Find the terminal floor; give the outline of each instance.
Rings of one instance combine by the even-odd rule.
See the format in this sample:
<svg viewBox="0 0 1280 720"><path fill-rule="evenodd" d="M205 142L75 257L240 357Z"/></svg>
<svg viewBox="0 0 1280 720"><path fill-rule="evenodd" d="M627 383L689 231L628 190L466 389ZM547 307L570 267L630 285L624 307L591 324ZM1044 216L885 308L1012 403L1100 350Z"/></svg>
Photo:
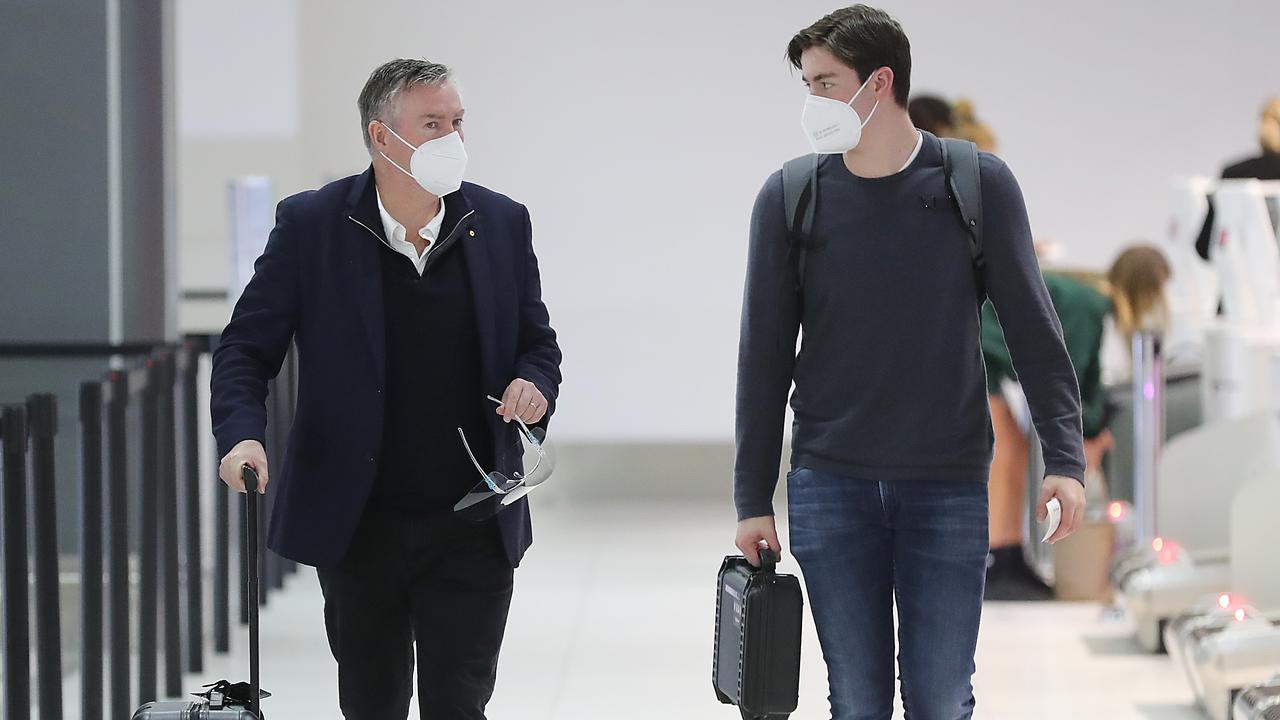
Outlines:
<svg viewBox="0 0 1280 720"><path fill-rule="evenodd" d="M534 506L536 543L516 577L516 590L495 693L487 714L493 720L625 720L644 718L691 719L737 718L736 710L718 705L709 686L715 576L721 557L732 550L733 519L730 508L712 504L649 504L634 501L578 506L559 505L553 496ZM1198 718L1187 683L1168 657L1145 654L1133 643L1128 623L1093 604L1037 603L990 603L984 611L975 678L977 718L1050 720L1088 717L1112 720L1174 720ZM263 686L275 694L263 707L272 720L337 719L336 670L323 633L322 602L314 571L304 568L263 610ZM827 718L825 670L811 622L806 616L800 706L793 718L804 720ZM203 676L188 679L192 689L217 678L244 676L244 642L238 637L231 656L215 658ZM79 718L74 675L67 687L67 718ZM781 570L797 571L789 557Z"/></svg>

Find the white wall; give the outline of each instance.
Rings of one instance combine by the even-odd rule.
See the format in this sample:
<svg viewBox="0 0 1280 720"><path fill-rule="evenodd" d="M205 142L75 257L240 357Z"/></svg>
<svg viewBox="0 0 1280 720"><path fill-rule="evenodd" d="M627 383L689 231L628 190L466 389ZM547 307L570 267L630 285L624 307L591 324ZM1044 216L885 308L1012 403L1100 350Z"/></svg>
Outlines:
<svg viewBox="0 0 1280 720"><path fill-rule="evenodd" d="M284 13L245 12L241 2L203 6L191 52L249 52L232 35L297 37L299 89L283 89L279 98L297 97L297 138L266 141L274 153L291 141L280 194L362 170L366 163L354 99L372 67L394 56L418 56L449 63L460 72L465 92L471 177L530 205L546 293L565 351L565 384L557 433L574 439L724 439L731 435L737 328L748 213L765 175L807 148L797 126L804 90L782 59L790 34L836 6L832 3L727 0L622 4L575 1L430 3L390 0L372 4L309 0ZM1280 41L1280 3L1269 0L1215 3L1182 1L1027 3L982 0L960 3L886 2L913 40L914 89L970 96L1000 138L1002 153L1022 181L1037 234L1066 245L1071 263L1101 266L1129 239L1154 237L1165 229L1166 177L1176 173L1215 173L1225 159L1253 152L1256 114L1265 95L1280 92L1274 57ZM274 88L272 70L241 62L226 67L235 78L218 89L223 102L251 104ZM216 148L224 169L237 147L251 165L265 141L261 128L248 133L241 116L231 116ZM183 202L182 226L211 243L226 201L200 195ZM184 263L184 285L225 284L225 268L205 247L199 266ZM186 167L182 177L205 180L199 168Z"/></svg>
<svg viewBox="0 0 1280 720"><path fill-rule="evenodd" d="M175 59L180 83L177 118L179 133L188 138L247 137L293 139L299 134L300 74L298 51L298 0L274 0L265 3L254 0L222 0L217 3L203 3L196 0L177 0L177 42L180 49Z"/></svg>

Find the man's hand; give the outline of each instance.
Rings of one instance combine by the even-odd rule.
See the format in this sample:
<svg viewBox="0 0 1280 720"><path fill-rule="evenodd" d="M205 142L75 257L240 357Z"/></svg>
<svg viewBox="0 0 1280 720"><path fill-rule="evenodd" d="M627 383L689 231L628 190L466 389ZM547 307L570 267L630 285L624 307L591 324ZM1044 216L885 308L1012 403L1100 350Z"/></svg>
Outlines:
<svg viewBox="0 0 1280 720"><path fill-rule="evenodd" d="M762 541L780 557L781 547L777 534L774 516L760 516L739 521L735 544L753 567L760 567L761 563L759 553Z"/></svg>
<svg viewBox="0 0 1280 720"><path fill-rule="evenodd" d="M221 460L219 468L219 475L221 479L228 487L241 493L245 492L244 482L242 476L242 467L248 465L256 472L259 478L259 494L265 493L268 482L268 467L264 446L258 440L244 440L239 443Z"/></svg>
<svg viewBox="0 0 1280 720"><path fill-rule="evenodd" d="M1084 486L1076 479L1063 476L1048 476L1044 480L1036 512L1036 518L1043 523L1047 517L1046 503L1054 497L1058 498L1061 505L1061 521L1058 529L1046 542L1053 544L1069 536L1077 530L1083 519L1085 504Z"/></svg>
<svg viewBox="0 0 1280 720"><path fill-rule="evenodd" d="M510 423L517 416L527 424L534 424L540 421L545 417L548 407L548 402L544 396L532 382L517 378L508 386L501 399L502 404L496 409L497 414L503 417L504 422Z"/></svg>

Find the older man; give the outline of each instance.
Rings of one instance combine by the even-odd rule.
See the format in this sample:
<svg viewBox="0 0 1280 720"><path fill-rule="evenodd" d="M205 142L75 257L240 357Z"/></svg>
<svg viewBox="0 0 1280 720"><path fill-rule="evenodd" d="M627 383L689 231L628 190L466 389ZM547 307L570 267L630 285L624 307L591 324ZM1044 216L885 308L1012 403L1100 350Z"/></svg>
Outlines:
<svg viewBox="0 0 1280 720"><path fill-rule="evenodd" d="M275 227L213 359L212 410L224 482L241 491L240 468L247 463L258 472L265 493L269 477L264 448L267 382L277 373L291 341L297 344L300 373L296 420L287 449L268 541L274 552L319 568L330 645L338 664L340 705L347 719L406 718L412 691L415 639L422 718L480 719L492 693L516 567L531 542L528 508L522 499L480 522L452 510L481 478L474 465L512 475L522 457L516 422L544 424L554 410L561 356L542 297L527 208L509 198L464 180L463 103L448 67L420 60L393 60L374 70L359 96L362 134L372 162L368 170L280 202Z"/></svg>

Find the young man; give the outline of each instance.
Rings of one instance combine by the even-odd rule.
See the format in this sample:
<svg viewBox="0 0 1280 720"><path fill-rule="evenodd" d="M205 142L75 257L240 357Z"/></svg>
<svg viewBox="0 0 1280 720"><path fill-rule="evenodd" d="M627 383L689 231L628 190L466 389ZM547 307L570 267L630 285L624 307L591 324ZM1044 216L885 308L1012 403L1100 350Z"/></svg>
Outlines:
<svg viewBox="0 0 1280 720"><path fill-rule="evenodd" d="M463 518L452 509L481 480L473 462L510 476L522 460L514 419L543 424L555 410L561 354L544 305L527 209L512 199L464 180L463 103L448 66L407 58L386 63L372 73L358 99L362 136L372 164L363 172L281 201L274 230L213 356L212 413L224 482L242 492L241 467L252 465L267 490L264 398L291 342L297 342L300 372L297 415L277 487L268 545L280 555L318 568L329 644L337 662L340 708L347 719L405 720L410 703L416 654L420 716L434 720L483 720L492 691L512 593L514 568L531 542L528 507L523 499L483 523ZM476 452L474 462L459 439L460 429Z"/></svg>
<svg viewBox="0 0 1280 720"><path fill-rule="evenodd" d="M969 718L974 705L971 683L989 538L986 481L993 443L979 337L979 304L983 293L995 302L1045 450L1047 471L1040 502L1059 499L1063 517L1054 542L1076 530L1083 511L1081 413L1076 378L1036 261L1022 194L1010 170L996 157L983 153L980 159L985 256L981 269L971 256L969 234L945 186L940 140L913 127L907 112L911 63L908 40L899 24L882 11L859 4L833 13L794 36L787 53L809 90L801 122L819 158L816 212L802 279L784 211L781 173L769 177L754 206L739 355L735 500L739 522L736 545L755 563L761 542L780 551L772 507L788 391L795 417L789 490L791 543L805 575L810 602L829 672L832 715L837 720L891 717L894 691L893 602L897 604L903 702L912 720ZM800 326L805 330L799 355L794 350Z"/></svg>

